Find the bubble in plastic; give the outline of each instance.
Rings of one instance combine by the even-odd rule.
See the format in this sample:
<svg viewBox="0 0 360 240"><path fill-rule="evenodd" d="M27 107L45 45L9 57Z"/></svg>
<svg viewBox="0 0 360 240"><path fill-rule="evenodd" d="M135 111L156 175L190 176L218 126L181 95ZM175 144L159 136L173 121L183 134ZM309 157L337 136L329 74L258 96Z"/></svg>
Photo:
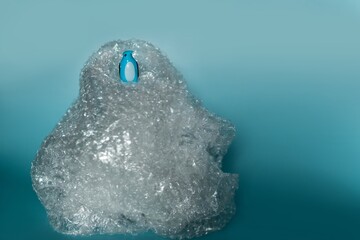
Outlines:
<svg viewBox="0 0 360 240"><path fill-rule="evenodd" d="M235 211L234 195L238 185L238 178L236 174L224 173L221 169L221 162L235 134L235 128L231 123L209 112L201 104L188 90L182 76L162 53L150 43L138 40L108 42L92 55L85 65L80 75L80 92L77 99L42 144L32 164L31 174L34 188L40 200L45 207L51 224L57 231L65 234L78 235L129 233L133 234L150 231L166 237L177 238L190 238L200 236L222 228L231 218ZM133 50L132 54L139 66L138 84L125 84L119 80L119 66L124 50Z"/></svg>

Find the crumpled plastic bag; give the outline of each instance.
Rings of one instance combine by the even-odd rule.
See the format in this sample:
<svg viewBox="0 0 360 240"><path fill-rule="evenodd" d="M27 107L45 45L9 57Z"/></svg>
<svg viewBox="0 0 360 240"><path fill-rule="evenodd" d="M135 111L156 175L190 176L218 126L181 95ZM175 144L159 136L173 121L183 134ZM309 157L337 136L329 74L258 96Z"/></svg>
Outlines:
<svg viewBox="0 0 360 240"><path fill-rule="evenodd" d="M58 231L65 234L84 235L103 233L129 233L133 234L150 230L162 236L176 238L189 238L203 235L209 232L220 229L227 223L235 212L234 195L238 185L238 175L221 172L221 162L235 134L235 128L231 123L207 111L196 98L191 95L182 76L162 53L150 43L138 40L108 42L92 55L85 65L80 76L80 95L42 144L32 164L31 172L34 189L46 210L51 224ZM119 79L119 64L124 50L134 50L133 56L138 62L140 75L138 84L123 84Z"/></svg>

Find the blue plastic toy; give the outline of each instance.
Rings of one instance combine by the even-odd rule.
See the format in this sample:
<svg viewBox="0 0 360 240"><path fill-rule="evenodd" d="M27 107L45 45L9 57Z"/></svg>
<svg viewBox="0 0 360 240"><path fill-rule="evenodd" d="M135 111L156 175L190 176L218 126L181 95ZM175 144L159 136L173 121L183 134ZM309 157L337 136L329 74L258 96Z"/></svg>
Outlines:
<svg viewBox="0 0 360 240"><path fill-rule="evenodd" d="M136 83L138 82L139 72L138 64L136 60L134 59L132 55L133 51L129 50L123 52L123 56L119 64L119 70L120 80L125 83L132 83L130 82Z"/></svg>

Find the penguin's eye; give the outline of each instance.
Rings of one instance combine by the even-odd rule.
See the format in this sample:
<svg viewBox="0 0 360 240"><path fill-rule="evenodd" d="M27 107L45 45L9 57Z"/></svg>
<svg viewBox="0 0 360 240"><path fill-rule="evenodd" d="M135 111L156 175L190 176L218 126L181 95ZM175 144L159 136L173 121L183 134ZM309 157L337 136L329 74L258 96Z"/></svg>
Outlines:
<svg viewBox="0 0 360 240"><path fill-rule="evenodd" d="M128 54L124 54L124 57L128 56L126 55Z"/></svg>

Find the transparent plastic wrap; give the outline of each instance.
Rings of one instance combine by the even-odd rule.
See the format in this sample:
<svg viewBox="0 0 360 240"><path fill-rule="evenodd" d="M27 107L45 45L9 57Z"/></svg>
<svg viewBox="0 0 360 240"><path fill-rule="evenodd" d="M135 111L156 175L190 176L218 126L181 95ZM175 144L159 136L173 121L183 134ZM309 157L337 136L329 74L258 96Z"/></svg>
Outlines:
<svg viewBox="0 0 360 240"><path fill-rule="evenodd" d="M47 211L52 226L61 233L76 235L128 233L134 234L151 230L162 236L174 238L189 238L203 235L209 232L220 229L227 223L235 212L234 195L238 185L238 175L221 172L222 159L235 134L234 125L207 111L189 92L181 75L161 52L150 43L138 40L128 41L114 41L106 44L93 54L85 65L80 76L80 95L51 133L44 141L33 162L31 172L34 189ZM139 82L135 84L123 84L119 79L119 62L124 51L129 49L133 50L133 56L139 64Z"/></svg>

